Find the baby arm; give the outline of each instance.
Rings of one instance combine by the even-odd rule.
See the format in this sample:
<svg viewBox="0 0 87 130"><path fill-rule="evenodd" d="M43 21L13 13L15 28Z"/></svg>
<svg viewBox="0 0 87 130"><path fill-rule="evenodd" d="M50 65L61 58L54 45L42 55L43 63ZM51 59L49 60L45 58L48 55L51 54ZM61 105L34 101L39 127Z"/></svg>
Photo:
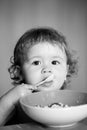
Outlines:
<svg viewBox="0 0 87 130"><path fill-rule="evenodd" d="M11 89L1 97L0 98L0 125L4 125L8 120L10 117L12 112L15 108L15 104L18 102L21 97L29 93L30 95L32 87L31 85L21 84L23 85L20 85Z"/></svg>

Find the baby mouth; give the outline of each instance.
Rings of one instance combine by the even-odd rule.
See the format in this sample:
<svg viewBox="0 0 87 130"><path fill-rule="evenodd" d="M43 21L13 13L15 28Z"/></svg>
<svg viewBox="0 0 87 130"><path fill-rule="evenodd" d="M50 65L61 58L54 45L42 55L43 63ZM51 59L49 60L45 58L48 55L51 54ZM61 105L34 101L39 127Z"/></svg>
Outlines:
<svg viewBox="0 0 87 130"><path fill-rule="evenodd" d="M39 86L38 87L38 88L43 87L51 87L53 85L53 81L47 81L49 82L45 82Z"/></svg>
<svg viewBox="0 0 87 130"><path fill-rule="evenodd" d="M54 75L53 74L51 75L47 78L39 83L35 85L35 89L38 89L42 87L51 87L53 83Z"/></svg>

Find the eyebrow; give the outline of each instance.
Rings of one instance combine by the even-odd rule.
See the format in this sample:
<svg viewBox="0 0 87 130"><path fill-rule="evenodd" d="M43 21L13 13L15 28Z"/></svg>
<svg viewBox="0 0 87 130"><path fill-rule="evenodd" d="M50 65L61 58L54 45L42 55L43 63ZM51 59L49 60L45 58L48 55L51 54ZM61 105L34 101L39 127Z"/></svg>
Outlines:
<svg viewBox="0 0 87 130"><path fill-rule="evenodd" d="M53 56L50 58L55 58L56 60L56 58L60 59L64 61L64 58L59 56ZM29 60L31 60L35 58L41 58L41 56L32 56L34 57L30 57Z"/></svg>
<svg viewBox="0 0 87 130"><path fill-rule="evenodd" d="M40 58L40 56L32 56L34 57L29 57L29 61L30 60L34 58Z"/></svg>
<svg viewBox="0 0 87 130"><path fill-rule="evenodd" d="M63 57L59 56L55 56L51 57L54 58L61 59L62 61L66 61L65 60Z"/></svg>

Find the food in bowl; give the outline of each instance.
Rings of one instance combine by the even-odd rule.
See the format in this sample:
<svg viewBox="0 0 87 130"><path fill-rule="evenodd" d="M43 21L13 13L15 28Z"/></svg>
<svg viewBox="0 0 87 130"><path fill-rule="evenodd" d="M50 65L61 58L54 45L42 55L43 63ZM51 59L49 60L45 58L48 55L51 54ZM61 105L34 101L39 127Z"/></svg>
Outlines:
<svg viewBox="0 0 87 130"><path fill-rule="evenodd" d="M46 106L43 106L37 105L34 107L38 107L49 108L60 108L71 107L67 105L60 102L58 103L52 103Z"/></svg>
<svg viewBox="0 0 87 130"><path fill-rule="evenodd" d="M34 120L47 126L52 127L65 127L73 125L82 120L86 118L87 118L87 93L74 91L68 90L58 90L54 91L48 91L33 93L29 95L27 95L20 99L20 101L22 108L27 115ZM67 104L68 106L68 107L66 106ZM55 108L55 107L59 107L57 108ZM50 105L51 107L49 107ZM57 103L59 104L56 104Z"/></svg>

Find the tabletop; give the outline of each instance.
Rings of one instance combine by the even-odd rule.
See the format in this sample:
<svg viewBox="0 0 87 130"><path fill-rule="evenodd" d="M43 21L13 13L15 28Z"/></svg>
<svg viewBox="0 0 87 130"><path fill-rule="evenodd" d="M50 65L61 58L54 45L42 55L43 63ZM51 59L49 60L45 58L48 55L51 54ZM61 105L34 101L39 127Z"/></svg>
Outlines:
<svg viewBox="0 0 87 130"><path fill-rule="evenodd" d="M32 123L18 124L14 125L4 126L0 127L0 130L87 130L87 118L83 120L84 121L79 122L76 124L72 126L68 127L54 127L56 128L51 127L47 127L37 123Z"/></svg>

